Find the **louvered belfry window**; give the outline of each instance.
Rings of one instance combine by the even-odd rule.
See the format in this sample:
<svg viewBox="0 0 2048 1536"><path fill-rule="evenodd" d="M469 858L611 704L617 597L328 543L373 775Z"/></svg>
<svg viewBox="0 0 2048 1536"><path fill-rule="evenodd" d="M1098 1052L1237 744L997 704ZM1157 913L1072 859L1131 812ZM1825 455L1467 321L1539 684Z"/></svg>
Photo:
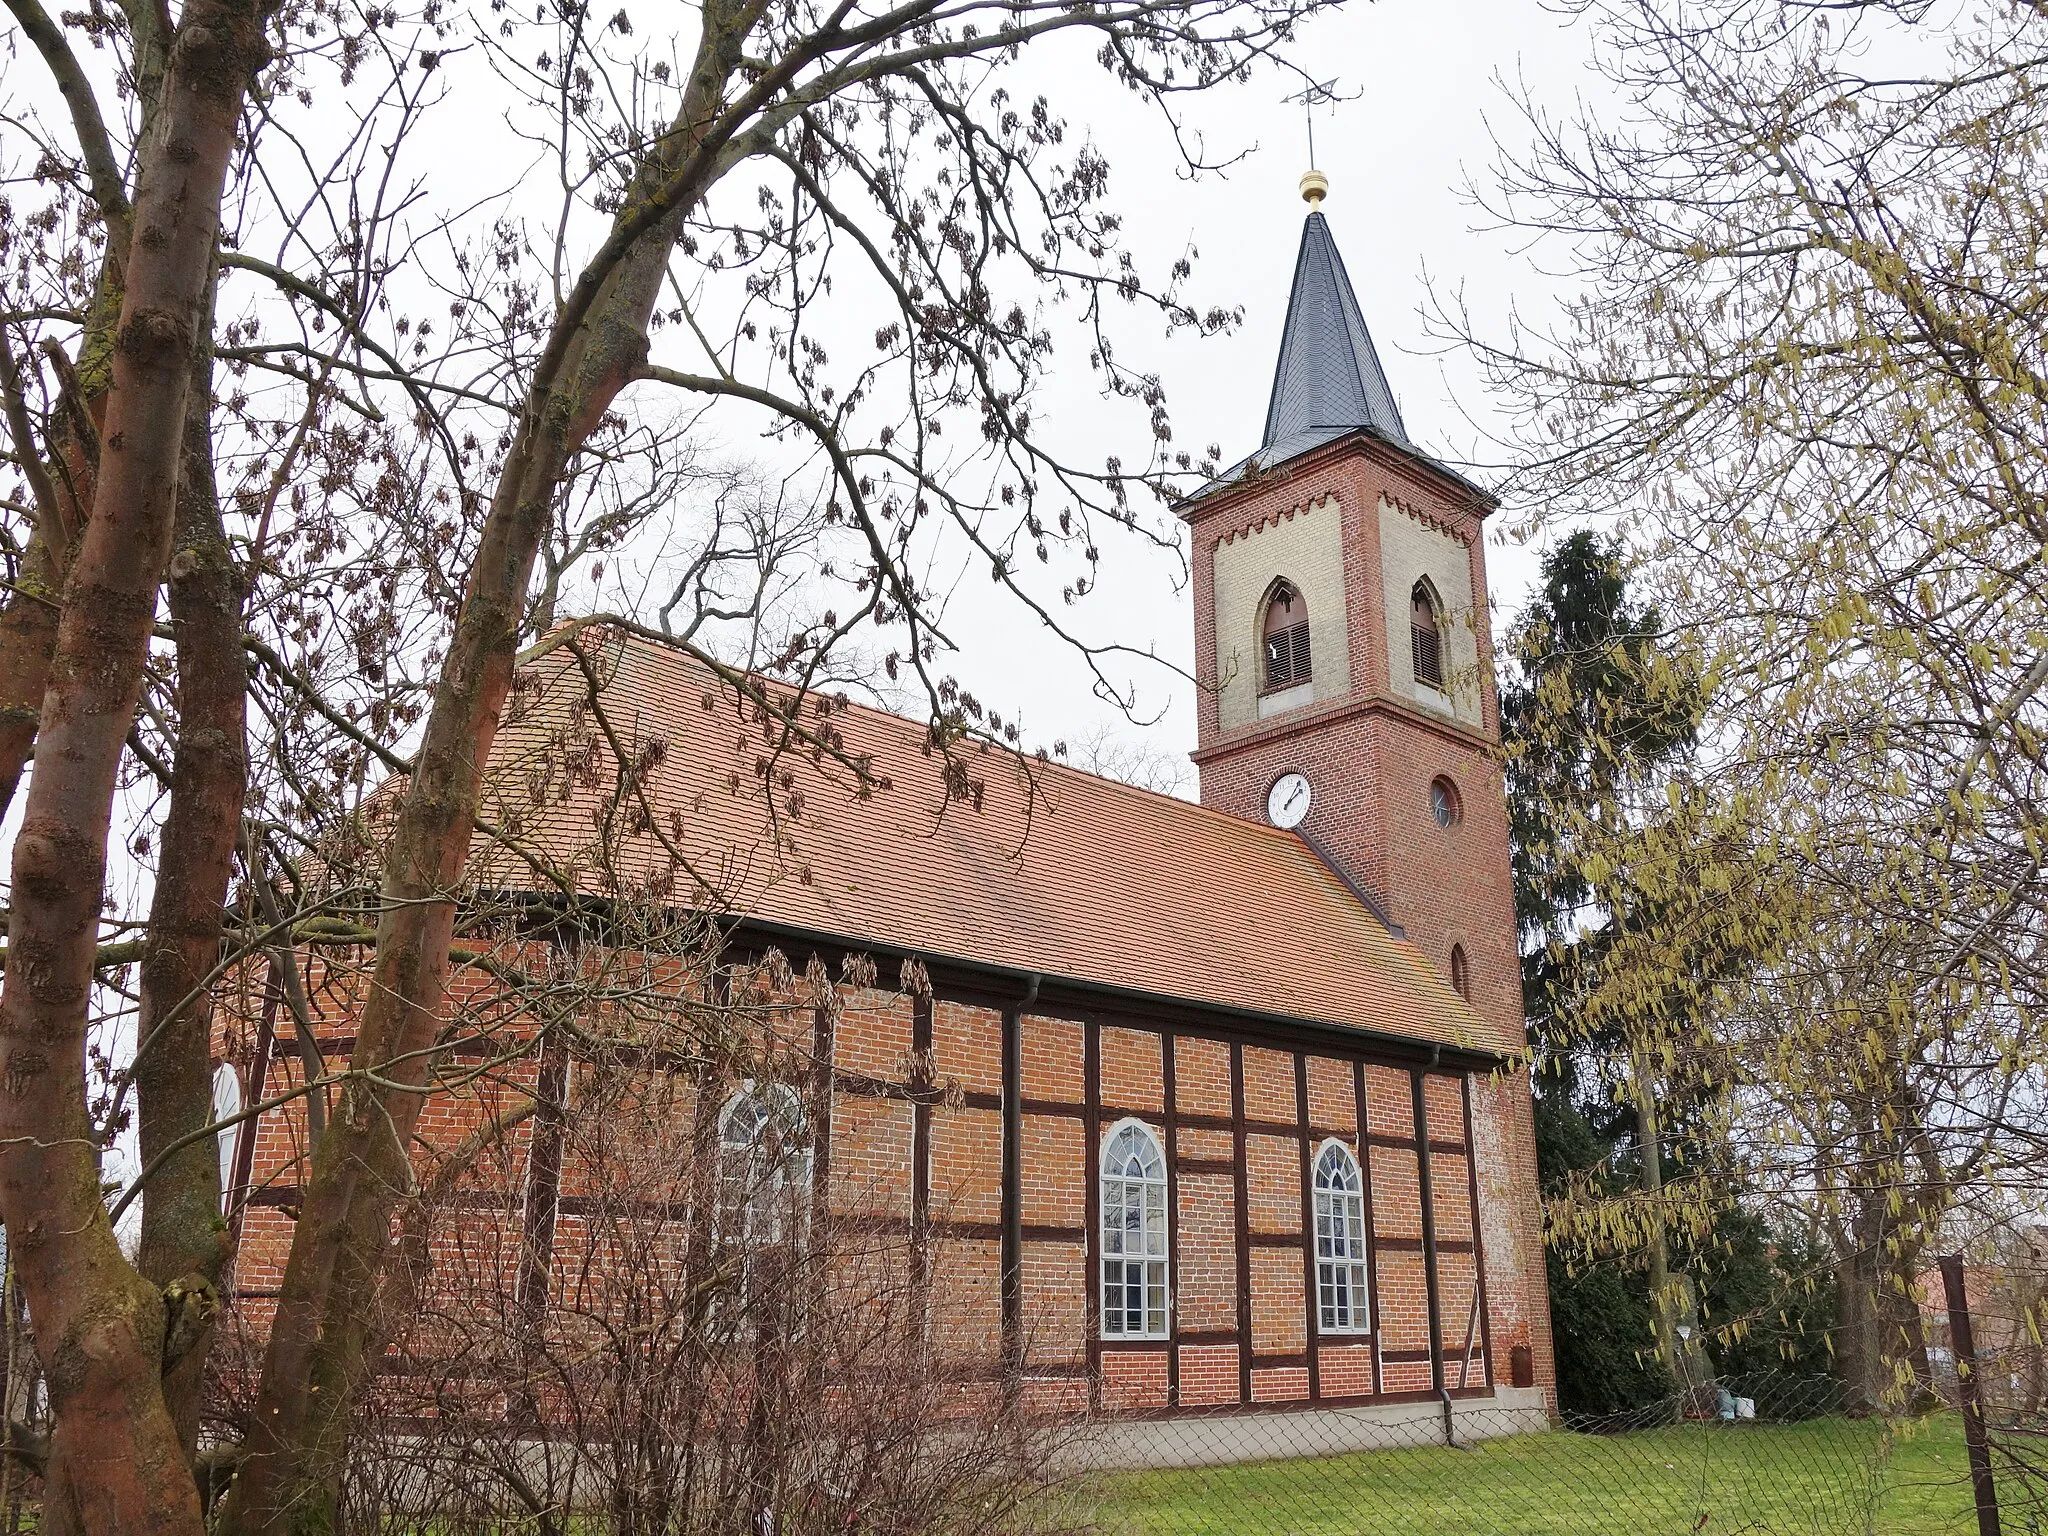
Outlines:
<svg viewBox="0 0 2048 1536"><path fill-rule="evenodd" d="M1441 689L1444 685L1442 658L1442 637L1436 606L1426 585L1418 582L1411 594L1411 635L1413 674L1417 681Z"/></svg>
<svg viewBox="0 0 2048 1536"><path fill-rule="evenodd" d="M1310 641L1306 601L1288 582L1281 582L1275 586L1268 601L1263 622L1263 691L1287 688L1310 681L1312 674Z"/></svg>

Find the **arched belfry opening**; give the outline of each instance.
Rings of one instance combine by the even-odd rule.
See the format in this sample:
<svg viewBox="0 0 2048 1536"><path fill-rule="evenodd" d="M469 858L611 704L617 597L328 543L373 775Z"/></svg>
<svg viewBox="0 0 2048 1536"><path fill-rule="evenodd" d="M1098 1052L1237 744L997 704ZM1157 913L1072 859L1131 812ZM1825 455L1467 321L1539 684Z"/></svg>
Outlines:
<svg viewBox="0 0 2048 1536"><path fill-rule="evenodd" d="M1441 605L1428 581L1415 582L1410 595L1410 628L1412 671L1416 681L1442 690L1444 686L1444 639Z"/></svg>
<svg viewBox="0 0 2048 1536"><path fill-rule="evenodd" d="M1312 680L1312 658L1307 602L1295 585L1283 578L1274 584L1266 597L1261 625L1263 663L1260 689L1269 692L1290 688Z"/></svg>

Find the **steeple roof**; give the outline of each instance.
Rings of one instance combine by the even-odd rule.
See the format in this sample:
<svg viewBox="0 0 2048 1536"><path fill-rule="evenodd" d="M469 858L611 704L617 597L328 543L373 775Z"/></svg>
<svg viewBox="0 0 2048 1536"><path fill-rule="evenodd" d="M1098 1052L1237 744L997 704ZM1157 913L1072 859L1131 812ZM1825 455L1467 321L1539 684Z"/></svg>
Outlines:
<svg viewBox="0 0 2048 1536"><path fill-rule="evenodd" d="M1349 434L1362 431L1393 444L1453 480L1469 485L1464 477L1426 455L1408 441L1406 429L1326 219L1317 206L1328 189L1326 179L1312 170L1302 184L1312 208L1304 225L1261 446L1189 495L1181 505L1188 507L1254 474L1269 470Z"/></svg>
<svg viewBox="0 0 2048 1536"><path fill-rule="evenodd" d="M1400 443L1407 441L1404 425L1324 214L1311 210L1305 221L1259 459L1270 466L1339 432L1369 426Z"/></svg>

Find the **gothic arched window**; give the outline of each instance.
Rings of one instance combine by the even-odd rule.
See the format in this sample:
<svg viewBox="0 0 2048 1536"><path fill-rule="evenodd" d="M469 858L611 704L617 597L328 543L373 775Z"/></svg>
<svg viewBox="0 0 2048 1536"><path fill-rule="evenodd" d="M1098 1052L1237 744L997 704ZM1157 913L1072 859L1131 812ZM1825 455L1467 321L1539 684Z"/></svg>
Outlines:
<svg viewBox="0 0 2048 1536"><path fill-rule="evenodd" d="M1437 601L1427 582L1417 582L1411 592L1411 646L1413 673L1416 681L1441 689L1444 685L1442 629Z"/></svg>
<svg viewBox="0 0 2048 1536"><path fill-rule="evenodd" d="M1471 1000L1469 965L1463 946L1454 944L1450 953L1450 978L1454 988L1467 1002Z"/></svg>
<svg viewBox="0 0 2048 1536"><path fill-rule="evenodd" d="M805 1299L796 1274L811 1207L813 1160L808 1126L799 1095L786 1084L749 1081L725 1103L718 1117L718 1183L712 1219L712 1237L722 1251L723 1279L711 1296L710 1321L721 1337L729 1340L751 1333L788 1335L802 1326Z"/></svg>
<svg viewBox="0 0 2048 1536"><path fill-rule="evenodd" d="M1125 1121L1112 1129L1104 1146L1101 1168L1101 1279L1102 1331L1107 1338L1165 1338L1168 1333L1167 1189L1164 1160L1156 1135L1139 1121Z"/></svg>
<svg viewBox="0 0 2048 1536"><path fill-rule="evenodd" d="M235 1172L243 1136L253 1133L253 1122L225 1123L240 1115L244 1107L242 1082L238 1071L230 1062L222 1061L215 1066L212 1082L213 1121L220 1127L216 1132L223 1211L231 1209L235 1196Z"/></svg>
<svg viewBox="0 0 2048 1536"><path fill-rule="evenodd" d="M1267 599L1262 620L1263 675L1261 687L1265 691L1277 690L1308 682L1313 676L1306 600L1290 582L1283 580L1274 585Z"/></svg>
<svg viewBox="0 0 2048 1536"><path fill-rule="evenodd" d="M720 1241L745 1244L749 1249L782 1246L800 1233L809 1205L812 1159L807 1126L798 1094L784 1083L750 1084L728 1100L719 1117L719 1182L717 1228Z"/></svg>
<svg viewBox="0 0 2048 1536"><path fill-rule="evenodd" d="M1345 1144L1333 1141L1325 1145L1315 1165L1314 1193L1319 1332L1369 1332L1371 1327L1363 1207L1363 1183L1356 1158Z"/></svg>

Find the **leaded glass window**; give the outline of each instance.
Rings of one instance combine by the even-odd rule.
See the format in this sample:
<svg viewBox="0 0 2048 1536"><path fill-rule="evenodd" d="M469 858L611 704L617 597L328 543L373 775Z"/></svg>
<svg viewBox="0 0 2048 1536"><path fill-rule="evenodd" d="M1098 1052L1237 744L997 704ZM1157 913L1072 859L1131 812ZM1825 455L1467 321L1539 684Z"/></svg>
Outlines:
<svg viewBox="0 0 2048 1536"><path fill-rule="evenodd" d="M718 1121L718 1179L713 1216L713 1235L719 1250L717 1286L710 1298L709 1321L718 1335L730 1340L752 1333L787 1335L801 1328L806 1296L798 1276L811 1206L813 1160L807 1121L797 1092L783 1083L750 1083L726 1102Z"/></svg>
<svg viewBox="0 0 2048 1536"><path fill-rule="evenodd" d="M1105 1145L1101 1169L1101 1243L1102 1331L1108 1338L1164 1338L1168 1335L1167 1186L1160 1144L1150 1129L1134 1121L1116 1126Z"/></svg>
<svg viewBox="0 0 2048 1536"><path fill-rule="evenodd" d="M1320 1332L1369 1332L1371 1328L1362 1181L1357 1161L1348 1147L1333 1141L1323 1148L1315 1166L1314 1187L1315 1231Z"/></svg>
<svg viewBox="0 0 2048 1536"><path fill-rule="evenodd" d="M750 1249L781 1246L799 1233L809 1204L811 1161L808 1130L799 1097L788 1084L750 1084L726 1103L719 1121L719 1169L718 1232L722 1241L743 1243Z"/></svg>

